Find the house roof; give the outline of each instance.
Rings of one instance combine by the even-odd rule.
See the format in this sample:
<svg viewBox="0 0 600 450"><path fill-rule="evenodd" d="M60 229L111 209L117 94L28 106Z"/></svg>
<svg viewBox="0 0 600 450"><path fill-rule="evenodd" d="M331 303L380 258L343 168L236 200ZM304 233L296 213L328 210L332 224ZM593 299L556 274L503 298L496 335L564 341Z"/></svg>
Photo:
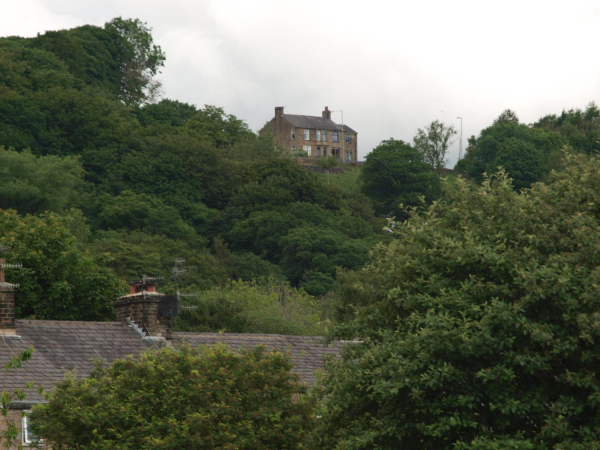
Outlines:
<svg viewBox="0 0 600 450"><path fill-rule="evenodd" d="M337 124L332 119L326 119L322 117L314 116L299 115L283 114L283 118L290 122L294 126L298 128L315 129L337 131L342 131L342 126ZM346 125L343 126L344 132L355 133L357 132Z"/></svg>
<svg viewBox="0 0 600 450"><path fill-rule="evenodd" d="M276 348L284 352L289 350L294 367L291 372L297 373L302 381L311 384L316 381L315 372L324 367L324 360L328 355L337 356L340 352L339 346L325 344L322 337L314 336L299 336L264 334L243 334L185 333L174 333L173 340L179 343L186 341L194 346L205 345L212 345L218 343L224 343L234 350L238 350L242 347L255 347L263 344L269 351Z"/></svg>
<svg viewBox="0 0 600 450"><path fill-rule="evenodd" d="M48 389L64 378L65 372L75 369L80 376L87 376L93 367L93 360L99 358L109 362L115 359L138 353L154 346L152 342L142 340L139 334L126 324L118 322L83 322L28 320L16 320L16 332L20 338L4 336L0 338L0 361L6 362L23 350L34 347L34 355L22 368L12 370L0 369L0 389L11 391L24 388L27 382L33 382ZM323 356L339 354L339 348L325 345L320 337L294 336L255 334L174 333L172 344L179 345L185 341L193 345L215 344L219 342L227 344L235 351L244 346L249 347L264 345L269 349L278 348L282 351L290 350L295 371L305 383L314 383L314 371L323 368ZM27 391L27 401L40 401L44 399L35 389Z"/></svg>

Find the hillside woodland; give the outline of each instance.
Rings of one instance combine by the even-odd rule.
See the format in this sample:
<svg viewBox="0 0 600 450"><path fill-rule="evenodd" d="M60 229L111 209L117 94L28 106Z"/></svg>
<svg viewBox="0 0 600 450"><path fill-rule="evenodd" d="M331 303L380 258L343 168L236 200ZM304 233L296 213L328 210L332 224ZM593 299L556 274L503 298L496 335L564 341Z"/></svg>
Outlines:
<svg viewBox="0 0 600 450"><path fill-rule="evenodd" d="M306 333L325 332L328 324L349 314L342 295L356 270L368 264L373 247L392 238L384 229L387 217L402 221L410 216L406 207L423 207L444 196L441 180L419 149L439 145L429 142L416 147L402 141L386 140L368 156L364 168L352 167L343 175L314 174L297 165L267 138L257 137L242 120L215 106L199 107L166 98L159 101L160 85L154 78L167 60L159 45L154 44L150 28L139 20L116 18L101 27L88 25L68 30L51 31L33 38L7 37L0 40L0 242L10 247L9 260L23 262L25 269L9 274L22 287L17 294L17 316L44 319L112 319L112 299L126 289L125 282L143 275L165 276L161 290L173 291L172 268L175 259L185 259L188 272L179 278L180 290L199 294L188 300L199 308L182 313L175 326L185 330ZM545 117L533 125L520 124L514 112L507 110L477 137L472 138L465 158L456 169L477 184L501 166L513 179L514 189L525 189L533 182L545 179L552 168L560 168L565 145L575 152L592 153L597 149L599 109L591 103L585 111L573 110Z"/></svg>
<svg viewBox="0 0 600 450"><path fill-rule="evenodd" d="M0 38L0 245L8 247L7 261L23 263L23 270L6 270L10 281L21 284L16 297L18 318L67 320L112 320L112 299L127 291L126 281L145 274L166 277L159 289L172 293L176 287L171 276L174 260L187 260L177 286L197 308L182 311L173 325L179 330L325 335L346 341L341 357L329 364L311 402L289 372L291 362L280 354L263 354L261 349L235 354L225 349L156 352L97 368L88 380L65 379L47 406L38 408L39 431L55 444L71 448L87 439L97 449L97 423L103 423L106 442L144 442L145 448L178 448L214 437L213 447L360 449L385 448L446 449L600 449L600 352L599 271L600 111L594 103L524 124L508 109L469 143L466 154L449 176L442 169L454 129L434 120L411 144L391 138L368 153L363 167L348 167L342 174L314 173L301 167L266 138L253 133L245 122L215 105L201 107L162 97L156 77L167 60L147 25L137 20L117 18L103 25L48 32L33 38ZM188 397L178 381L192 376L211 387ZM131 409L125 400L136 385L149 409ZM87 406L74 416L64 415L64 404L80 401ZM155 415L156 398L171 399ZM178 425L177 432L163 433L166 425ZM174 395L155 396L164 387ZM144 428L158 430L154 441ZM321 162L325 168L338 164L334 160Z"/></svg>

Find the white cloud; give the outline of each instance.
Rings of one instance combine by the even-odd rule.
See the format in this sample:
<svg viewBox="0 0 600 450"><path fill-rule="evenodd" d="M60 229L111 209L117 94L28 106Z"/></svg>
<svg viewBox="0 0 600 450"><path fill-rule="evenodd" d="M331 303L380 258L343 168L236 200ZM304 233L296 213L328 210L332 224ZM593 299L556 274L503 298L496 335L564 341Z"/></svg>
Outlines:
<svg viewBox="0 0 600 450"><path fill-rule="evenodd" d="M155 41L166 53L168 61L161 77L167 97L199 105L214 104L243 119L256 131L273 115L274 106L284 105L289 113L319 115L324 105L344 111L344 120L358 132L361 158L382 140L392 137L411 141L416 129L436 119L458 126L457 116L463 116L464 145L468 136L476 134L506 108L514 109L522 120L529 123L546 114L559 113L563 108L582 107L598 95L600 66L595 49L600 10L595 2L580 0L565 1L515 0L492 2L457 0L402 1L308 0L300 4L287 0L147 0L96 1L86 0L22 0L4 5L0 25L3 35L33 36L38 32L87 24L101 25L115 16L140 18L153 28ZM455 161L459 146L455 143L451 166Z"/></svg>

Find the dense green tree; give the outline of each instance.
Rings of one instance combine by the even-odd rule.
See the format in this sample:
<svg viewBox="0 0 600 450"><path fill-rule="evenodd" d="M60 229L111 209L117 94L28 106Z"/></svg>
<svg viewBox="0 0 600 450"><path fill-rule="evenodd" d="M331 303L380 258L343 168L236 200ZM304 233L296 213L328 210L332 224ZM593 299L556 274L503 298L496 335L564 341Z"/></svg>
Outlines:
<svg viewBox="0 0 600 450"><path fill-rule="evenodd" d="M383 142L367 155L361 176L363 193L373 201L376 213L380 215L393 216L402 221L407 217L407 212L399 205L410 206L418 206L422 205L421 197L428 203L438 198L441 193L440 179L423 160L422 154L410 145L400 140L391 139Z"/></svg>
<svg viewBox="0 0 600 450"><path fill-rule="evenodd" d="M205 105L204 109L199 110L196 114L186 121L185 127L191 135L210 142L218 148L225 147L247 138L255 138L254 133L250 130L245 122L230 114L226 114L223 108L213 106L209 105Z"/></svg>
<svg viewBox="0 0 600 450"><path fill-rule="evenodd" d="M197 113L197 108L193 105L174 100L164 99L157 103L147 104L136 110L136 113L140 122L144 126L166 125L176 127L182 126Z"/></svg>
<svg viewBox="0 0 600 450"><path fill-rule="evenodd" d="M136 194L130 191L123 191L120 195L113 197L104 197L101 201L101 210L97 217L96 224L97 228L108 230L138 230L153 234L161 234L173 239L180 239L186 241L191 245L205 244L207 242L197 234L193 227L183 221L178 211L174 207L165 205L159 198L146 194Z"/></svg>
<svg viewBox="0 0 600 450"><path fill-rule="evenodd" d="M180 287L195 289L207 289L224 284L229 280L228 269L211 255L207 249L196 241L190 241L171 239L163 235L154 235L140 231L112 230L108 231L97 231L89 247L96 253L106 253L112 258L106 262L106 266L113 270L119 277L125 280L138 279L143 274L166 277L164 284L159 285L161 290L168 291L172 288L172 281L170 277L175 259L183 259L187 261L186 266L189 270L180 281Z"/></svg>
<svg viewBox="0 0 600 450"><path fill-rule="evenodd" d="M432 205L424 214L414 215L396 228L396 240L376 252L374 261L354 282L360 286L348 291L357 305L353 320L335 332L335 337L361 340L345 348L343 358L331 364L323 384L322 448L522 449L584 449L600 447L599 353L600 266L600 161L595 158L567 156L566 170L552 174L547 184L538 183L529 191L515 192L505 174L486 180L479 189L460 179L448 188L447 196ZM364 305L365 292L370 300Z"/></svg>
<svg viewBox="0 0 600 450"><path fill-rule="evenodd" d="M437 171L441 172L447 161L446 157L449 146L454 142L453 139L457 133L453 126L447 126L441 122L436 120L422 129L418 129L414 139L414 148L418 150L422 155L424 161Z"/></svg>
<svg viewBox="0 0 600 450"><path fill-rule="evenodd" d="M464 173L477 182L482 182L485 173L494 173L502 164L506 164L505 168L508 174L514 181L514 187L518 189L530 186L532 182L543 180L552 168L552 161L561 151L567 141L559 133L540 128L531 127L520 123L512 111L506 110L495 120L493 125L483 130L477 138L470 138L465 158L456 165L455 169Z"/></svg>
<svg viewBox="0 0 600 450"><path fill-rule="evenodd" d="M513 111L509 109L506 109L494 120L493 125L496 125L506 123L514 123L518 124L519 120L517 114Z"/></svg>
<svg viewBox="0 0 600 450"><path fill-rule="evenodd" d="M138 19L124 19L118 17L105 24L105 29L111 33L116 47L116 61L118 66L119 76L117 86L119 98L128 105L137 105L154 101L160 93L161 84L154 77L160 72L160 68L164 66L165 56L160 47L153 44L152 29Z"/></svg>
<svg viewBox="0 0 600 450"><path fill-rule="evenodd" d="M303 449L314 419L314 408L303 394L306 390L298 381L297 375L291 373L292 364L289 355L276 352L267 352L261 347L236 353L223 346L196 348L185 346L177 350L169 348L148 352L138 357L116 360L107 369L100 362L87 378L68 377L57 385L50 394L48 404L35 407L30 417L36 433L55 449L74 448L84 449L103 448L170 449L195 448L215 449L226 448L249 449Z"/></svg>
<svg viewBox="0 0 600 450"><path fill-rule="evenodd" d="M117 87L120 76L117 55L117 40L114 34L105 28L89 25L85 25L68 30L48 31L34 39L28 40L28 46L39 51L43 51L60 59L61 63L67 66L69 74L78 81L68 87L89 87L109 92L114 96L118 94Z"/></svg>
<svg viewBox="0 0 600 450"><path fill-rule="evenodd" d="M13 150L6 150L0 145L0 205L0 209L14 209L23 214L31 214L42 213L46 211L63 212L77 195L77 190L82 184L84 172L79 161L72 157L61 158L54 156L36 157L29 151L17 152Z"/></svg>
<svg viewBox="0 0 600 450"><path fill-rule="evenodd" d="M185 302L198 308L181 311L174 325L176 329L203 332L264 333L298 335L324 335L327 325L321 321L321 312L319 303L305 292L291 287L285 282L270 279L261 283L249 282L234 282L223 287L217 287L200 293L197 297L187 298Z"/></svg>
<svg viewBox="0 0 600 450"><path fill-rule="evenodd" d="M18 262L23 264L23 269L17 270L10 274L10 278L21 285L16 294L16 313L18 317L33 317L39 319L68 320L110 320L113 316L112 304L115 297L122 293L123 284L106 265L109 259L105 256L96 257L75 245L75 240L68 230L66 220L52 213L46 215L21 217L11 210L0 210L0 242L10 248L7 258L9 262Z"/></svg>
<svg viewBox="0 0 600 450"><path fill-rule="evenodd" d="M566 138L569 144L574 150L584 152L589 154L596 153L600 150L600 110L594 102L590 102L584 110L577 108L573 108L569 110L563 110L560 116L554 115L548 115L543 117L533 124L534 127L558 132Z"/></svg>

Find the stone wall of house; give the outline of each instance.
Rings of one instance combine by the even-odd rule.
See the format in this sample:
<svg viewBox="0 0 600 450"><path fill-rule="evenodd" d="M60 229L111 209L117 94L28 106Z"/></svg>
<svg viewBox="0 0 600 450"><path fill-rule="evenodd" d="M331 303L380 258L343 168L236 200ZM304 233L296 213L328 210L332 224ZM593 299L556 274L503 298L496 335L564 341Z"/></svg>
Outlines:
<svg viewBox="0 0 600 450"><path fill-rule="evenodd" d="M16 334L15 321L15 302L14 291L0 291L0 334L8 335L12 335Z"/></svg>
<svg viewBox="0 0 600 450"><path fill-rule="evenodd" d="M125 296L116 299L114 303L115 317L115 321L126 323L128 318L135 322L143 331L155 337L170 337L170 326L169 319L163 316L159 312L159 305L160 296L154 295L148 295L144 293Z"/></svg>
<svg viewBox="0 0 600 450"><path fill-rule="evenodd" d="M13 422L17 426L19 433L14 445L9 448L12 449L18 449L20 445L22 445L23 441L22 426L23 428L22 416L23 410L18 410L12 409L8 411L8 415L5 421L4 417L0 422L0 432L8 430L8 424ZM2 441L3 446L5 441Z"/></svg>
<svg viewBox="0 0 600 450"><path fill-rule="evenodd" d="M330 130L324 130L309 129L309 139L304 139L305 135L305 128L296 128L289 122L283 118L283 107L275 107L275 117L265 125L259 134L272 134L274 142L287 152L292 154L305 150L310 158L336 156L343 161L357 161L357 133L343 133L344 144L342 141L342 132L338 130L338 142L334 142L334 131ZM348 135L350 135L350 142L346 141ZM331 111L324 111L323 114L327 112L330 116ZM324 131L327 133L324 139Z"/></svg>

